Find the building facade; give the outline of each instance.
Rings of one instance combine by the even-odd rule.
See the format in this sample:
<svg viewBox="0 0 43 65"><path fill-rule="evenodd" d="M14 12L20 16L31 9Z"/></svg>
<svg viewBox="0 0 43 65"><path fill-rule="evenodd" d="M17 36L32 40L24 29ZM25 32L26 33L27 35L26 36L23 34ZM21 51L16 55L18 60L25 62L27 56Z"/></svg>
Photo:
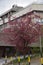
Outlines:
<svg viewBox="0 0 43 65"><path fill-rule="evenodd" d="M24 9L24 8L16 5L13 5L12 8L2 14L2 15L0 15L0 27L2 29L3 27L6 27L8 22L9 22L9 20L13 20L16 17L14 16L18 12ZM2 28L1 27L2 27Z"/></svg>
<svg viewBox="0 0 43 65"><path fill-rule="evenodd" d="M1 15L0 18L0 31L7 27L8 27L8 22L13 20L19 17L22 17L23 15L33 13L31 16L33 22L35 23L35 21L40 22L41 25L43 25L43 4L37 3L32 3L32 4L28 6L25 8L14 6L13 5L13 9L11 9L7 12ZM4 47L8 46L12 46L8 44L9 45L5 44L2 44L4 43L0 44L0 46L4 46ZM4 51L3 51L1 55L2 55ZM15 7L15 11L14 9ZM17 7L17 8L16 9L16 7ZM38 45L39 47L39 44ZM5 53L4 54L5 56Z"/></svg>
<svg viewBox="0 0 43 65"><path fill-rule="evenodd" d="M0 33L1 31L2 30L7 27L8 27L8 23L11 19L11 21L16 17L14 15L18 12L24 9L25 8L15 5L13 5L12 8L5 12L1 15L0 16ZM7 44L2 41L0 41L0 57L5 57L5 55L9 55L7 56L13 55L11 56L15 55L15 51L16 53L14 46L10 44ZM13 52L13 50L14 50L14 51ZM9 52L10 52L10 53L9 54ZM13 54L12 55L12 53L13 53Z"/></svg>

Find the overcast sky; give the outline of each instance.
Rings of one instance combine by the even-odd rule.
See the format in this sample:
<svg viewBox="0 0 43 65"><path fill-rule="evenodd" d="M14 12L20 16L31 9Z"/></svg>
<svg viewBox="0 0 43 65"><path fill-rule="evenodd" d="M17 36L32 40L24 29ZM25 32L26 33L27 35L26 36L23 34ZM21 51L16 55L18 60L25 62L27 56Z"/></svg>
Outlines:
<svg viewBox="0 0 43 65"><path fill-rule="evenodd" d="M13 4L19 5L19 6L23 6L24 7L32 3L33 2L38 0L0 0L0 14L4 13L6 11L12 7ZM39 0L38 1L39 1ZM41 0L40 0L41 1ZM43 1L43 0L42 1Z"/></svg>

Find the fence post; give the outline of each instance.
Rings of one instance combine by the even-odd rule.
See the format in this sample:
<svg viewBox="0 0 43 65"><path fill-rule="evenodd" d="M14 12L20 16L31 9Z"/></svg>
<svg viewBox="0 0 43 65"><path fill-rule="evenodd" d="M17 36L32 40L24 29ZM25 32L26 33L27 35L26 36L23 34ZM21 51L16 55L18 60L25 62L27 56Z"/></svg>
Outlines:
<svg viewBox="0 0 43 65"><path fill-rule="evenodd" d="M43 56L41 59L41 65L43 65Z"/></svg>
<svg viewBox="0 0 43 65"><path fill-rule="evenodd" d="M29 65L30 65L30 56L28 56L28 61Z"/></svg>
<svg viewBox="0 0 43 65"><path fill-rule="evenodd" d="M18 64L20 65L20 56L18 56Z"/></svg>
<svg viewBox="0 0 43 65"><path fill-rule="evenodd" d="M15 65L13 63L13 57L11 56L10 58L11 64Z"/></svg>
<svg viewBox="0 0 43 65"><path fill-rule="evenodd" d="M7 56L5 56L5 64L7 64Z"/></svg>

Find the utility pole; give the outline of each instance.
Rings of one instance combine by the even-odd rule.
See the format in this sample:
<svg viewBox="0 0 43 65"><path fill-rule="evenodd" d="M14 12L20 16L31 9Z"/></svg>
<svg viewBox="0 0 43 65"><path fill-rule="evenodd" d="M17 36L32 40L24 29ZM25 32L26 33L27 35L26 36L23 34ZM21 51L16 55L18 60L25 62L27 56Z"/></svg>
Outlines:
<svg viewBox="0 0 43 65"><path fill-rule="evenodd" d="M40 52L42 58L42 48L41 39L41 35L39 36L40 44Z"/></svg>
<svg viewBox="0 0 43 65"><path fill-rule="evenodd" d="M42 43L40 42L42 42L41 38L41 34L39 35L40 47L40 52L41 58L40 59L41 61L41 65L43 65L43 60L42 49ZM41 30L40 29L40 31L41 31Z"/></svg>

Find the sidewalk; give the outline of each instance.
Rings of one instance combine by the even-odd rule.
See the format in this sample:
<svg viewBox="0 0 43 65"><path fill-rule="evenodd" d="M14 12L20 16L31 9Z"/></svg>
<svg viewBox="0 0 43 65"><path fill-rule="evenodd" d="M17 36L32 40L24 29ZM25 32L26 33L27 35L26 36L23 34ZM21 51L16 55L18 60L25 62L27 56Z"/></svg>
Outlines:
<svg viewBox="0 0 43 65"><path fill-rule="evenodd" d="M40 65L40 58L35 57L37 58L32 58L31 61L31 65ZM0 59L0 65L6 64L5 63L5 58L1 58L3 59ZM7 59L7 63L10 63L12 61L9 59ZM17 59L19 57L13 57L13 60ZM22 58L23 60L24 56L20 56L21 60ZM26 62L24 62L24 65L25 65ZM25 56L27 57L29 56L27 55ZM23 64L22 62L21 65ZM16 65L18 65L17 63Z"/></svg>
<svg viewBox="0 0 43 65"><path fill-rule="evenodd" d="M41 65L40 62L40 58L33 58L35 59L31 59L31 65Z"/></svg>

